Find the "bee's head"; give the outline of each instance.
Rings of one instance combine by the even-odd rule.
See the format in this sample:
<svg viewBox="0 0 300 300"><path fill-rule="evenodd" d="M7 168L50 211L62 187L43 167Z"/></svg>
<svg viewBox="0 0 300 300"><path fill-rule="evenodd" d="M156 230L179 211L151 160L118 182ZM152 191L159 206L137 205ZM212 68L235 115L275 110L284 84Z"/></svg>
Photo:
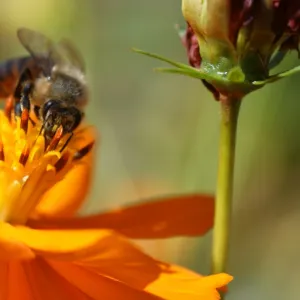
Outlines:
<svg viewBox="0 0 300 300"><path fill-rule="evenodd" d="M72 106L65 106L63 101L53 99L46 102L42 108L41 114L43 122L44 131L44 135L47 141L52 139L55 133L60 126L62 126L64 134L73 132L77 128L80 123L83 116L82 112L77 109L76 107Z"/></svg>

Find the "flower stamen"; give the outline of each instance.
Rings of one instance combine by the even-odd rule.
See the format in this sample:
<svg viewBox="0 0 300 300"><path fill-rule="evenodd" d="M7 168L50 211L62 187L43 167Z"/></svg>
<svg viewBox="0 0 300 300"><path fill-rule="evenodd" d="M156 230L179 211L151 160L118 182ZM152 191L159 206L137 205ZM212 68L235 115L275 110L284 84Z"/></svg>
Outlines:
<svg viewBox="0 0 300 300"><path fill-rule="evenodd" d="M63 178L71 169L77 165L79 160L89 153L95 141L90 141L82 147L82 142L85 141L86 128L81 128L69 136L65 135L62 125L56 127L53 137L48 139L44 135L44 126L37 118L36 122L29 122L34 115L26 107L22 107L20 118L13 104L14 98L10 97L6 103L4 112L0 111L0 207L0 220L15 224L24 224L35 211L40 202L43 198L44 194Z"/></svg>
<svg viewBox="0 0 300 300"><path fill-rule="evenodd" d="M55 164L54 166L56 170L56 172L60 172L67 164L70 158L70 153L68 152L64 152L60 158Z"/></svg>
<svg viewBox="0 0 300 300"><path fill-rule="evenodd" d="M29 157L30 151L29 147L26 143L25 147L24 147L19 159L19 163L23 165L24 167Z"/></svg>
<svg viewBox="0 0 300 300"><path fill-rule="evenodd" d="M88 144L84 147L77 151L75 153L73 157L73 160L78 160L82 158L87 154L90 152L94 145L94 141Z"/></svg>
<svg viewBox="0 0 300 300"><path fill-rule="evenodd" d="M0 161L4 161L5 160L4 151L4 146L2 140L0 140Z"/></svg>

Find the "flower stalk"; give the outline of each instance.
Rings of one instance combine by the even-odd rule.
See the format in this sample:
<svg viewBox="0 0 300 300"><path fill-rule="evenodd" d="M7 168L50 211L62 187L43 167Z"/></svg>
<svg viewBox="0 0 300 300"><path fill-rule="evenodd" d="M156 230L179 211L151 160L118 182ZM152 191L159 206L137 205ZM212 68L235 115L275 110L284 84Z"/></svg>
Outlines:
<svg viewBox="0 0 300 300"><path fill-rule="evenodd" d="M221 95L220 99L221 109L220 140L219 145L219 160L217 186L216 197L216 204L214 222L212 254L212 269L213 273L225 272L228 258L231 212L233 191L234 171L235 150L238 115L241 102L241 99L233 98Z"/></svg>

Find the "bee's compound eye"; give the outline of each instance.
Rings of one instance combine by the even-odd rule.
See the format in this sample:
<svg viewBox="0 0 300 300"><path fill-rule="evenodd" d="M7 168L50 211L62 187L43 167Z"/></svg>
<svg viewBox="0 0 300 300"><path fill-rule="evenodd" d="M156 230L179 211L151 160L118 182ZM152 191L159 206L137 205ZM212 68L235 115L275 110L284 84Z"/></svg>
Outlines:
<svg viewBox="0 0 300 300"><path fill-rule="evenodd" d="M60 105L60 101L56 100L50 100L46 102L43 106L42 111L42 115L43 119L46 119L46 117L50 109L56 106L59 106Z"/></svg>

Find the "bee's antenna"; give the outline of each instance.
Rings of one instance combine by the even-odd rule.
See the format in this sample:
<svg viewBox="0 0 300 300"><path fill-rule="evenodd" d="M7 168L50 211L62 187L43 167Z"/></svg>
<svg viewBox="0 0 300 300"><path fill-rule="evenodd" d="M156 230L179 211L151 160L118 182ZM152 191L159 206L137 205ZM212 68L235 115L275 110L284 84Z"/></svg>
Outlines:
<svg viewBox="0 0 300 300"><path fill-rule="evenodd" d="M39 133L35 139L32 145L32 148L36 143L38 138L41 134L44 129L44 123L43 123L39 132Z"/></svg>
<svg viewBox="0 0 300 300"><path fill-rule="evenodd" d="M44 125L45 127L44 123L44 121L39 132L38 136L40 136L42 133L44 129Z"/></svg>

